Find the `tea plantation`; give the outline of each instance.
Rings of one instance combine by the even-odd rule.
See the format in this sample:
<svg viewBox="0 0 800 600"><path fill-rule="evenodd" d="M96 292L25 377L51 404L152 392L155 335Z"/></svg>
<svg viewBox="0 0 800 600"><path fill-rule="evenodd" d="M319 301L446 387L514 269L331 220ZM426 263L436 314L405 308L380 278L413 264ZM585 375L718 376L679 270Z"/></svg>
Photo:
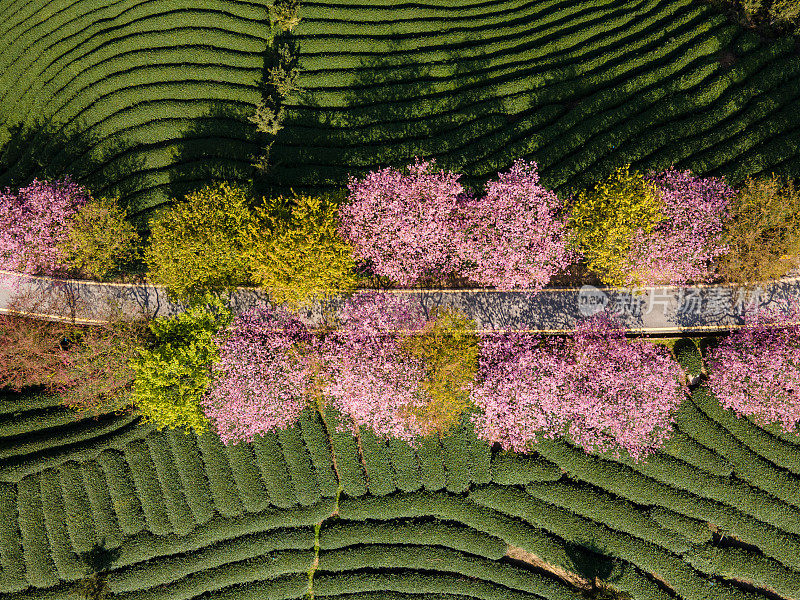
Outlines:
<svg viewBox="0 0 800 600"><path fill-rule="evenodd" d="M286 97L283 128L272 141L270 173L257 172L251 163L269 141L248 119L262 95L260 88L274 60L268 2L232 0L1 0L0 9L0 185L26 185L35 175L52 177L68 172L96 194L119 194L133 217L213 179L306 193L344 187L348 174L360 177L376 167L409 165L414 155L435 156L440 166L464 174L463 183L477 187L518 157L537 161L544 186L562 192L595 182L627 161L640 170L689 167L697 176L726 175L734 185L750 174L799 175L800 53L791 35L769 42L731 22L705 0L571 0L470 2L438 0L422 3L302 1L299 22L286 36L298 56L300 90Z"/></svg>
<svg viewBox="0 0 800 600"><path fill-rule="evenodd" d="M551 573L556 566L575 577L599 577L640 600L800 598L800 455L797 438L737 418L700 386L681 407L676 433L662 451L642 462L589 455L563 441L541 442L530 456L495 451L464 426L449 437L423 439L416 447L394 440L383 444L365 429L358 437L337 430L337 415L305 412L297 427L226 448L213 433L199 436L142 425L136 415L110 415L79 420L54 397L30 389L20 394L5 393L0 404L0 594L8 600L77 598L74 587L89 571L78 555L99 544L118 552L106 580L116 599L291 599L307 597L361 600L371 598L577 599L580 592L571 582ZM545 570L518 559L523 550L551 566Z"/></svg>

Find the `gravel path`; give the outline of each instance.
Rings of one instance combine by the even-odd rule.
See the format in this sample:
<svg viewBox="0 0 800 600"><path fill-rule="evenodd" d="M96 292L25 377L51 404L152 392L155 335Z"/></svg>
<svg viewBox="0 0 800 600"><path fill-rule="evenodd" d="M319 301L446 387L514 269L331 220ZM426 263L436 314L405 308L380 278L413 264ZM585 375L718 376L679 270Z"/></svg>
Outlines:
<svg viewBox="0 0 800 600"><path fill-rule="evenodd" d="M572 331L576 321L607 305L618 315L626 330L632 333L667 333L724 331L741 326L744 309L748 306L784 307L789 298L800 299L800 277L793 276L748 290L730 285L644 288L642 295L634 295L630 289L590 287L543 290L539 292L484 290L399 290L380 292L408 296L428 310L441 305L456 306L477 322L479 331L521 330L556 333ZM108 309L115 301L121 307L124 318L129 320L173 315L183 311L185 306L170 302L161 287L152 285L108 284L26 275L0 270L0 313L11 313L10 304L15 294L15 283L19 282L19 290L28 292L40 301L38 306L28 304L22 307L24 313L37 318L81 324L97 324L108 320ZM237 314L252 307L269 305L267 295L253 288L239 288L226 304ZM320 305L315 305L313 309L299 313L299 318L312 328L323 323ZM335 310L341 303L342 298L337 296L329 306Z"/></svg>

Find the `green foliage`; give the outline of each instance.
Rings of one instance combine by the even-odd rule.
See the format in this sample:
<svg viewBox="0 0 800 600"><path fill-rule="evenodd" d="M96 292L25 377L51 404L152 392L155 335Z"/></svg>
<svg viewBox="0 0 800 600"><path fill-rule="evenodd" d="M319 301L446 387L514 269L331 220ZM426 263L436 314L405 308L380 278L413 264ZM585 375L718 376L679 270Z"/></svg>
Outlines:
<svg viewBox="0 0 800 600"><path fill-rule="evenodd" d="M108 486L115 514L119 522L120 528L124 535L134 535L145 528L145 522L144 513L131 477L130 470L121 452L117 450L106 450L97 456L97 461L102 467Z"/></svg>
<svg viewBox="0 0 800 600"><path fill-rule="evenodd" d="M691 338L681 338L674 343L673 352L677 360L685 370L687 376L692 377L700 375L702 370L703 364L702 358L699 350Z"/></svg>
<svg viewBox="0 0 800 600"><path fill-rule="evenodd" d="M241 499L237 492L234 478L222 444L218 435L209 431L196 435L198 447L201 453L205 473L209 483L216 510L222 515L228 517L236 517L242 514L244 510Z"/></svg>
<svg viewBox="0 0 800 600"><path fill-rule="evenodd" d="M358 497L363 495L367 492L365 473L359 455L358 447L352 431L352 424L343 420L343 416L337 411L327 409L323 415L335 458L340 484L343 488L344 493L352 497ZM344 429L340 432L340 426Z"/></svg>
<svg viewBox="0 0 800 600"><path fill-rule="evenodd" d="M64 504L64 518L72 546L77 552L87 552L94 546L96 534L90 507L79 465L71 461L64 464L57 470Z"/></svg>
<svg viewBox="0 0 800 600"><path fill-rule="evenodd" d="M302 18L298 15L299 4L299 0L276 0L270 7L270 20L277 26L278 30L285 31L291 31Z"/></svg>
<svg viewBox="0 0 800 600"><path fill-rule="evenodd" d="M176 535L182 536L192 530L197 524L181 488L181 480L179 476L175 459L171 453L166 435L159 432L154 432L144 438L152 460L163 497L165 509L172 529Z"/></svg>
<svg viewBox="0 0 800 600"><path fill-rule="evenodd" d="M371 429L362 426L359 434L360 442L368 484L368 489L371 495L383 496L393 492L397 489L395 484L386 440L379 440Z"/></svg>
<svg viewBox="0 0 800 600"><path fill-rule="evenodd" d="M303 505L312 505L320 499L321 493L314 472L310 456L302 441L299 428L296 424L291 427L277 431L277 438L282 449L281 455L285 458L285 463L289 473L294 494L299 502Z"/></svg>
<svg viewBox="0 0 800 600"><path fill-rule="evenodd" d="M145 251L145 260L149 269L149 276L154 283L164 285L172 301L193 301L206 292L232 291L238 286L245 286L249 282L241 234L252 220L248 200L243 189L226 183L219 183L188 194L183 202L174 205L158 216L150 220L151 236Z"/></svg>
<svg viewBox="0 0 800 600"><path fill-rule="evenodd" d="M469 440L465 434L465 429L472 426L469 422L465 426L462 422L457 428L441 439L442 446L444 451L446 483L447 490L453 493L463 493L471 486L471 475L469 463Z"/></svg>
<svg viewBox="0 0 800 600"><path fill-rule="evenodd" d="M797 262L797 257L800 252L800 189L795 188L792 179L782 185L781 178L774 175L770 178L747 178L740 188L731 205L731 216L723 236L723 243L730 247L730 252L718 258L718 270L727 281L753 285L757 282L784 276Z"/></svg>
<svg viewBox="0 0 800 600"><path fill-rule="evenodd" d="M330 524L324 523L320 533L320 550L327 550L362 544L387 544L398 543L416 545L432 545L450 548L494 560L499 560L505 555L507 546L503 540L459 523L449 523L439 520L417 520L395 519L385 522L366 521L360 522L339 520Z"/></svg>
<svg viewBox="0 0 800 600"><path fill-rule="evenodd" d="M270 505L269 496L265 487L258 468L251 444L240 442L240 443L223 446L230 466L232 475L236 483L236 489L246 512L258 512L265 509Z"/></svg>
<svg viewBox="0 0 800 600"><path fill-rule="evenodd" d="M125 459L129 466L132 479L136 489L136 494L141 503L148 530L158 535L166 535L174 532L168 517L162 490L158 482L154 466L146 443L142 440L134 440L123 449Z"/></svg>
<svg viewBox="0 0 800 600"><path fill-rule="evenodd" d="M2 572L7 578L4 583L6 587L0 587L0 590L9 591L16 591L28 587L28 583L25 579L25 566L21 536L18 527L17 491L15 484L0 483L0 555Z"/></svg>
<svg viewBox="0 0 800 600"><path fill-rule="evenodd" d="M332 459L332 448L318 411L314 409L309 409L301 412L299 419L303 441L311 457L316 478L320 486L320 490L323 496L331 497L336 495L338 487L338 479L335 472Z"/></svg>
<svg viewBox="0 0 800 600"><path fill-rule="evenodd" d="M558 467L547 460L536 454L521 454L512 452L499 451L492 458L492 481L502 485L524 485L530 482L542 482L556 481L561 478L562 472Z"/></svg>
<svg viewBox="0 0 800 600"><path fill-rule="evenodd" d="M199 524L206 524L214 515L213 497L209 485L195 435L187 434L184 430L172 429L167 432L170 449L177 467L182 489L188 505L193 513L195 521Z"/></svg>
<svg viewBox="0 0 800 600"><path fill-rule="evenodd" d="M58 576L63 580L74 581L84 576L87 568L81 562L72 545L66 526L64 504L59 482L58 475L54 470L49 469L42 472L39 479L42 511L51 552Z"/></svg>
<svg viewBox="0 0 800 600"><path fill-rule="evenodd" d="M408 442L395 437L390 437L388 441L390 458L394 473L394 479L398 488L404 492L411 492L419 490L422 485L419 465L414 450Z"/></svg>
<svg viewBox="0 0 800 600"><path fill-rule="evenodd" d="M111 274L130 264L139 257L140 238L132 224L126 221L126 211L119 207L117 198L103 198L92 199L80 208L71 219L65 239L59 246L65 258L63 263L92 278L103 281Z"/></svg>
<svg viewBox="0 0 800 600"><path fill-rule="evenodd" d="M590 190L586 190L579 193L571 209L569 224L574 237L572 241L585 255L588 266L600 276L604 283L613 286L624 285L628 274L623 269L624 259L630 246L631 237L640 230L647 234L664 218L660 195L655 185L648 183L638 171L629 172L630 164L617 169L613 174Z"/></svg>
<svg viewBox="0 0 800 600"><path fill-rule="evenodd" d="M286 508L296 504L297 500L289 474L283 451L278 443L277 434L273 432L269 432L261 436L256 436L253 441L253 447L260 471L272 504L281 508Z"/></svg>
<svg viewBox="0 0 800 600"><path fill-rule="evenodd" d="M40 485L39 481L40 475L36 473L21 480L18 485L18 493L17 504L25 565L26 569L26 578L30 584L39 587L50 587L56 585L59 579L50 551L42 508Z"/></svg>
<svg viewBox="0 0 800 600"><path fill-rule="evenodd" d="M153 349L137 349L138 355L129 364L136 374L130 400L141 412L144 422L153 423L158 429L183 427L201 433L208 430L209 420L202 411L200 401L212 378L211 364L219 360L219 349L212 339L220 330L230 324L232 317L231 312L223 306L221 300L208 293L203 298L205 305L193 304L185 311L174 317L160 317L148 323L157 341Z"/></svg>
<svg viewBox="0 0 800 600"><path fill-rule="evenodd" d="M444 434L459 423L462 415L470 404L468 384L473 382L478 366L478 337L473 333L477 324L453 307L442 308L437 306L432 309L430 319L421 330L399 340L398 345L403 351L424 362L426 373L421 383L422 391L428 401L422 409L412 409L412 413L424 431Z"/></svg>
<svg viewBox="0 0 800 600"><path fill-rule="evenodd" d="M82 477L91 508L95 531L102 539L106 539L111 546L117 546L121 543L122 535L113 507L106 479L100 466L95 460L81 463Z"/></svg>
<svg viewBox="0 0 800 600"><path fill-rule="evenodd" d="M650 516L663 527L679 533L689 540L699 544L705 544L712 540L712 531L707 522L682 515L661 507L654 507L650 509Z"/></svg>
<svg viewBox="0 0 800 600"><path fill-rule="evenodd" d="M434 491L442 489L446 486L446 476L444 468L444 462L443 449L438 435L431 435L416 439L416 451L420 466L421 480L425 489L429 491Z"/></svg>
<svg viewBox="0 0 800 600"><path fill-rule="evenodd" d="M329 196L297 196L291 199L280 197L265 201L264 207L255 207L257 223L251 223L245 231L248 264L253 281L270 293L271 300L293 310L324 299L337 292L354 290L359 280L355 274L356 265L351 246L338 235L337 203Z"/></svg>

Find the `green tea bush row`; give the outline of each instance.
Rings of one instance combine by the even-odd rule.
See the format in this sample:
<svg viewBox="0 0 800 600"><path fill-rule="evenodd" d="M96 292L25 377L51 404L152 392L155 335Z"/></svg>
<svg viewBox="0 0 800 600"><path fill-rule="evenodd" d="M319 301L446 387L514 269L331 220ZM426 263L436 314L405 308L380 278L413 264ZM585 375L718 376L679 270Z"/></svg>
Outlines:
<svg viewBox="0 0 800 600"><path fill-rule="evenodd" d="M634 470L658 481L689 492L698 496L724 503L750 516L791 533L800 532L800 512L794 507L788 506L766 493L737 478L726 478L707 474L677 459L657 453L644 462L635 464L631 461L623 460L619 461L631 466Z"/></svg>
<svg viewBox="0 0 800 600"><path fill-rule="evenodd" d="M81 464L83 482L91 508L95 531L98 538L106 540L106 544L110 547L118 547L122 541L122 532L114 512L109 489L102 469L96 461L90 461Z"/></svg>
<svg viewBox="0 0 800 600"><path fill-rule="evenodd" d="M71 581L83 577L87 569L74 550L66 527L64 505L57 473L52 470L46 470L39 475L42 512L44 517L45 527L52 557L60 579Z"/></svg>
<svg viewBox="0 0 800 600"><path fill-rule="evenodd" d="M292 550L307 550L314 546L313 529L309 537L307 527L305 531L276 530L246 535L226 540L194 551L157 558L112 571L108 583L119 593L151 588L161 585L170 585L179 580L195 573L219 568L229 564L269 555L277 551Z"/></svg>
<svg viewBox="0 0 800 600"><path fill-rule="evenodd" d="M699 570L713 575L740 580L744 580L761 588L769 589L784 597L792 598L797 596L800 591L800 574L774 560L755 552L740 548L705 547L696 549L683 556L684 560Z"/></svg>
<svg viewBox="0 0 800 600"><path fill-rule="evenodd" d="M459 426L440 439L444 451L446 484L447 490L453 493L461 493L467 490L471 483L471 475L469 465L469 442L464 433L464 425L460 424Z"/></svg>
<svg viewBox="0 0 800 600"><path fill-rule="evenodd" d="M435 491L443 489L446 485L446 477L444 467L443 449L440 442L438 435L428 435L417 440L416 453L419 461L421 473L421 480L425 489L429 491Z"/></svg>
<svg viewBox="0 0 800 600"><path fill-rule="evenodd" d="M296 424L294 426L278 431L278 439L283 452L297 500L304 505L310 505L316 503L321 498L321 491L316 479L311 458L302 440L299 428Z"/></svg>
<svg viewBox="0 0 800 600"><path fill-rule="evenodd" d="M800 455L795 446L771 434L763 428L755 425L747 419L738 417L731 411L723 409L719 402L707 388L702 388L692 396L692 402L704 413L727 430L733 436L752 450L781 469L785 469L795 475L800 475Z"/></svg>
<svg viewBox="0 0 800 600"><path fill-rule="evenodd" d="M145 440L155 472L163 497L166 513L172 529L176 535L183 536L196 526L195 520L181 489L181 483L174 457L171 452L165 435L154 431Z"/></svg>
<svg viewBox="0 0 800 600"><path fill-rule="evenodd" d="M4 461L0 465L0 481L17 482L29 475L43 470L47 468L56 468L65 462L72 460L83 462L94 459L102 452L109 448L120 449L132 440L141 439L151 431L154 427L139 424L138 420L134 420L113 433L93 437L77 445L60 445L45 453L24 456Z"/></svg>
<svg viewBox="0 0 800 600"><path fill-rule="evenodd" d="M494 560L498 560L505 555L507 545L503 540L458 523L450 523L437 520L420 522L404 520L394 520L386 522L374 522L370 521L358 522L340 520L328 525L324 522L319 537L320 550L330 550L358 544L394 544L435 545L453 549Z"/></svg>
<svg viewBox="0 0 800 600"><path fill-rule="evenodd" d="M626 533L663 548L675 554L682 554L694 545L680 534L662 527L648 515L642 512L631 502L585 484L581 485L573 482L561 481L550 483L530 483L524 488L527 493L535 498L569 511L615 530Z"/></svg>
<svg viewBox="0 0 800 600"><path fill-rule="evenodd" d="M547 577L537 572L524 570L504 563L466 554L450 549L426 546L414 547L387 545L367 545L320 552L318 572L342 572L353 571L365 568L386 569L411 569L417 571L439 571L453 573L470 578L494 583L506 587L510 590L536 594L547 599L575 600L575 590L553 577Z"/></svg>
<svg viewBox="0 0 800 600"><path fill-rule="evenodd" d="M686 462L695 468L716 476L727 477L733 473L733 466L726 459L680 430L680 426L684 421L684 416L686 412L685 401L679 410L677 417L677 424L672 435L661 451L668 456Z"/></svg>
<svg viewBox="0 0 800 600"><path fill-rule="evenodd" d="M54 586L58 583L59 579L50 550L42 507L39 473L25 478L17 484L18 488L17 504L20 530L22 540L26 579L31 585L41 588Z"/></svg>
<svg viewBox="0 0 800 600"><path fill-rule="evenodd" d="M0 444L0 459L16 458L24 460L25 455L48 450L58 449L64 446L89 441L101 437L106 438L111 434L122 430L137 420L137 417L130 415L119 416L109 415L101 417L99 421L91 418L84 419L76 423L75 412L68 409L63 410L70 410L72 418L70 426L51 431L30 435L31 432L20 433L20 438L3 440ZM44 424L40 429L45 430Z"/></svg>
<svg viewBox="0 0 800 600"><path fill-rule="evenodd" d="M319 484L322 496L329 497L335 496L339 485L337 476L333 467L332 452L327 433L321 420L319 414L316 410L305 410L300 415L299 419L303 441L311 457L316 477Z"/></svg>
<svg viewBox="0 0 800 600"><path fill-rule="evenodd" d="M15 419L29 412L33 412L61 406L61 401L58 395L40 391L35 391L26 390L18 393L5 390L0 390L0 414L3 420L13 425Z"/></svg>
<svg viewBox="0 0 800 600"><path fill-rule="evenodd" d="M307 573L314 559L314 550L274 551L267 555L190 574L170 584L167 593L162 588L151 588L124 598L150 599L188 600L206 592L212 592L215 598L222 597L215 592L233 586L246 585L245 590L238 589L235 598L254 597L244 592L249 589L251 594L264 582L269 590L269 580L276 579L284 575L299 573L304 579L305 586L303 590L307 589L308 577ZM261 596L265 590L261 589L255 597L266 597L272 599L271 595ZM116 592L113 582L109 579L109 586L112 592Z"/></svg>
<svg viewBox="0 0 800 600"><path fill-rule="evenodd" d="M684 369L689 377L693 377L700 375L703 365L702 359L699 350L694 342L691 338L681 338L675 342L673 350L676 359Z"/></svg>
<svg viewBox="0 0 800 600"><path fill-rule="evenodd" d="M397 489L395 485L389 454L385 441L379 440L370 428L362 427L359 434L364 464L368 482L368 489L371 495L384 496L393 492Z"/></svg>
<svg viewBox="0 0 800 600"><path fill-rule="evenodd" d="M666 508L678 514L714 524L744 542L757 546L766 554L795 569L800 568L800 539L774 526L764 523L725 504L697 496L649 478L625 465L588 455L580 449L572 448L566 443L550 440L537 444L537 450L566 470L571 477L582 480L639 504Z"/></svg>
<svg viewBox="0 0 800 600"><path fill-rule="evenodd" d="M422 485L420 473L420 468L414 450L408 442L395 438L389 438L388 444L390 457L394 473L394 479L398 488L404 492L411 492L419 490Z"/></svg>
<svg viewBox="0 0 800 600"><path fill-rule="evenodd" d="M0 417L0 440L5 447L0 450L0 458L5 458L13 447L14 441L7 441L3 438L22 436L42 430L55 428L66 425L74 425L76 421L75 412L65 407L59 406L53 406L31 411L26 411L19 415L13 413ZM92 421L86 418L84 425L91 425Z"/></svg>
<svg viewBox="0 0 800 600"><path fill-rule="evenodd" d="M16 484L0 484L0 563L2 567L0 574L4 577L3 586L0 591L11 592L18 591L29 586L25 578L25 565L23 551L22 540L19 529Z"/></svg>
<svg viewBox="0 0 800 600"><path fill-rule="evenodd" d="M314 548L314 525L331 515L334 509L334 503L331 498L311 507L297 507L290 510L269 509L256 514L246 514L234 519L230 519L218 516L210 521L202 528L198 528L182 538L174 538L158 536L145 531L127 540L121 556L114 564L118 567L124 567L181 553L195 552L207 546L222 544L237 537L255 534L274 535L290 548Z"/></svg>
<svg viewBox="0 0 800 600"><path fill-rule="evenodd" d="M689 403L697 416L686 425L690 434L710 445L731 462L740 477L746 477L747 483L764 491L794 508L800 507L800 478L770 463L738 440L725 428L712 419L696 406L693 400ZM692 393L692 398L712 395L706 388L699 388ZM800 533L800 513L795 513L798 525L786 530L795 533Z"/></svg>
<svg viewBox="0 0 800 600"><path fill-rule="evenodd" d="M308 577L305 573L301 575L291 574L265 581L261 581L227 588L215 594L215 598L221 600L260 600L267 597L271 600L299 600L305 597L308 584Z"/></svg>
<svg viewBox="0 0 800 600"><path fill-rule="evenodd" d="M697 544L707 544L713 537L711 529L708 522L682 515L661 507L652 507L649 512L651 518L657 522L661 527L674 531L689 540Z"/></svg>
<svg viewBox="0 0 800 600"><path fill-rule="evenodd" d="M197 524L203 525L214 516L215 512L212 496L202 460L196 441L196 436L181 429L171 429L166 434L177 468L184 496Z"/></svg>
<svg viewBox="0 0 800 600"><path fill-rule="evenodd" d="M484 600L542 600L542 596L510 589L490 582L476 580L449 574L432 574L412 572L387 573L337 573L332 575L323 573L315 574L314 581L314 589L316 597L338 596L350 593L360 595L366 592L396 592L420 595L431 595L440 593L443 589L459 596ZM574 600L574 596L569 600Z"/></svg>
<svg viewBox="0 0 800 600"><path fill-rule="evenodd" d="M283 451L279 445L276 434L271 432L261 436L255 437L252 444L261 474L272 505L282 508L287 508L296 504L297 500L289 474Z"/></svg>
<svg viewBox="0 0 800 600"><path fill-rule="evenodd" d="M157 535L166 535L174 532L168 518L162 491L156 476L155 467L153 463L146 443L142 440L137 440L126 446L123 451L125 459L129 466L131 477L135 486L137 496L141 504L148 530Z"/></svg>
<svg viewBox="0 0 800 600"><path fill-rule="evenodd" d="M103 469L114 508L120 527L124 535L133 535L146 528L143 509L136 493L136 489L132 481L129 468L121 452L116 450L106 450L97 457L97 461Z"/></svg>
<svg viewBox="0 0 800 600"><path fill-rule="evenodd" d="M350 430L341 431L337 430L341 422L341 416L333 411L327 411L325 419L328 432L335 457L340 480L344 493L351 497L358 497L363 495L367 492L365 473L360 459L356 441Z"/></svg>
<svg viewBox="0 0 800 600"><path fill-rule="evenodd" d="M491 444L485 440L478 439L473 426L465 427L464 434L468 442L468 458L472 483L481 484L489 483L492 479L492 471L491 467L492 455Z"/></svg>
<svg viewBox="0 0 800 600"><path fill-rule="evenodd" d="M557 481L562 475L560 469L552 463L536 454L528 455L511 452L497 452L492 458L492 481L502 485L524 485L530 482Z"/></svg>
<svg viewBox="0 0 800 600"><path fill-rule="evenodd" d="M215 433L207 431L203 434L196 436L197 442L205 468L215 507L220 514L230 517L241 515L243 511L242 502L237 493L234 479L222 444L218 437Z"/></svg>
<svg viewBox="0 0 800 600"><path fill-rule="evenodd" d="M256 463L252 445L243 443L224 446L234 479L236 483L236 488L247 512L258 512L267 508L270 504L269 497Z"/></svg>
<svg viewBox="0 0 800 600"><path fill-rule="evenodd" d="M616 532L604 526L557 508L544 502L538 501L516 489L488 486L471 493L470 498L482 505L519 517L547 529L568 540L575 541L588 538L604 548L610 553L632 563L644 571L655 574L685 600L704 598L742 600L741 592L728 584L708 580L677 557L652 544L623 533Z"/></svg>
<svg viewBox="0 0 800 600"><path fill-rule="evenodd" d="M55 476L60 483L60 491L62 495L64 511L63 516L72 546L76 553L87 552L95 545L96 535L91 509L85 487L81 469L79 463L69 462L62 465L56 472L44 471Z"/></svg>

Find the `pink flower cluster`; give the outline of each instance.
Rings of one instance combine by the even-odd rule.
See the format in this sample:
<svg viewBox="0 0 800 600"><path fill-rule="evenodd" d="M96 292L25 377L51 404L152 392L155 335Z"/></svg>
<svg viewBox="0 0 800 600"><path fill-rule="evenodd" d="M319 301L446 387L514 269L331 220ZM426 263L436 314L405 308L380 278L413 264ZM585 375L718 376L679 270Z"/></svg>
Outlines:
<svg viewBox="0 0 800 600"><path fill-rule="evenodd" d="M66 177L53 183L36 180L13 194L8 187L0 195L0 268L33 274L64 275L63 263L64 257L56 245L66 238L69 220L89 199L89 192Z"/></svg>
<svg viewBox="0 0 800 600"><path fill-rule="evenodd" d="M709 373L708 386L724 408L731 409L739 416L748 416L763 424L779 423L783 430L790 433L795 431L800 420L800 324L791 324L800 321L800 310L795 302L784 311L750 311L745 317L745 326L722 340L718 346L710 351L708 361Z"/></svg>
<svg viewBox="0 0 800 600"><path fill-rule="evenodd" d="M352 419L353 427L368 426L380 437L394 437L411 441L421 434L421 429L408 410L422 405L421 382L425 375L425 367L421 361L400 351L397 346L397 330L418 331L428 322L421 306L405 298L372 292L367 292L353 296L342 309L340 329L332 332L326 339L323 355L328 381L324 388L324 394L338 410Z"/></svg>
<svg viewBox="0 0 800 600"><path fill-rule="evenodd" d="M502 288L528 287L536 289L544 287L556 273L566 268L580 256L567 248L567 218L557 216L563 208L562 203L553 192L538 185L537 164L516 160L508 173L498 173L499 181L490 181L486 186L486 195L480 199L468 198L459 205L455 222L458 255L464 263L476 265L463 271L465 276L481 285Z"/></svg>
<svg viewBox="0 0 800 600"><path fill-rule="evenodd" d="M486 183L486 196L478 198L464 192L456 174L433 171L434 161L422 162L417 157L415 165L408 165L408 176L390 168L370 173L361 181L349 178L349 203L340 210L340 235L349 242L360 259L370 262L375 273L390 278L401 285L411 285L426 277L443 278L452 274L462 274L480 285L507 288L527 287L537 289L547 284L552 276L575 260L578 256L567 250L565 217L558 215L563 206L555 194L538 185L537 164L517 160L507 174L499 174L499 181Z"/></svg>
<svg viewBox="0 0 800 600"><path fill-rule="evenodd" d="M688 171L679 172L672 168L662 173L646 175L645 179L655 183L661 194L665 219L649 235L640 230L633 238L625 262L625 269L630 275L627 285L679 285L691 282L703 282L711 280L714 274L710 264L713 259L728 252L728 248L719 243L728 214L728 205L737 192L719 178L697 178Z"/></svg>
<svg viewBox="0 0 800 600"><path fill-rule="evenodd" d="M202 408L225 444L248 441L269 431L286 428L295 422L306 405L306 398L314 382L314 357L317 341L302 323L283 310L273 311L261 308L248 311L236 317L221 335L213 338L220 350L220 360L212 365L214 377L201 402Z"/></svg>
<svg viewBox="0 0 800 600"><path fill-rule="evenodd" d="M473 417L478 435L488 441L500 443L504 448L526 453L538 439L566 436L587 451L611 451L618 456L622 448L635 460L645 457L663 444L671 435L675 414L685 394L686 386L681 368L665 348L642 341L626 341L622 330L603 314L598 314L578 325L571 339L543 339L534 335L506 334L489 337L482 342L479 377L472 390L472 400L480 411Z"/></svg>

